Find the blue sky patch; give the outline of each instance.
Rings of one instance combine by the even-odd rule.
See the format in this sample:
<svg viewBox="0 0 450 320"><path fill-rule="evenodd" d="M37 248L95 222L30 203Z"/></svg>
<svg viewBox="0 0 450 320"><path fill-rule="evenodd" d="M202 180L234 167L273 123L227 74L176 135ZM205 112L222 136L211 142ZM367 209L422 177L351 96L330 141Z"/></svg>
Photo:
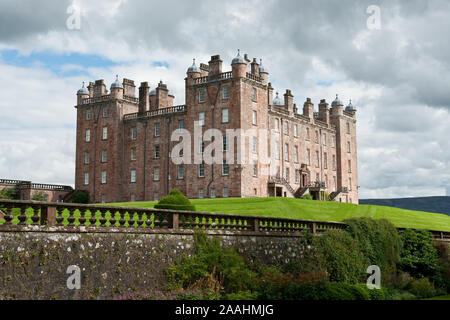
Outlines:
<svg viewBox="0 0 450 320"><path fill-rule="evenodd" d="M163 67L168 69L169 68L169 64L165 61L154 61L152 64L152 66L157 67Z"/></svg>
<svg viewBox="0 0 450 320"><path fill-rule="evenodd" d="M318 81L317 80L316 85L324 87L328 87L332 86L333 82L331 81Z"/></svg>

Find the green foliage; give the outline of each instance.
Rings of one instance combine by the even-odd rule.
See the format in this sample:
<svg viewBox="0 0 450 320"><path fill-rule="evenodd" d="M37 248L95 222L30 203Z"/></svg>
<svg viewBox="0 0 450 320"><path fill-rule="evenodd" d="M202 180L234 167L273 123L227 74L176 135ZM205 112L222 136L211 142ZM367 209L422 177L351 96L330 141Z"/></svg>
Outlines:
<svg viewBox="0 0 450 320"><path fill-rule="evenodd" d="M410 284L409 291L413 294L419 298L428 298L434 296L436 292L434 286L429 280L429 279L425 277L425 278L413 280Z"/></svg>
<svg viewBox="0 0 450 320"><path fill-rule="evenodd" d="M41 191L37 191L39 192L35 192L31 198L31 200L38 201L45 201L47 200L46 197L45 193Z"/></svg>
<svg viewBox="0 0 450 320"><path fill-rule="evenodd" d="M218 238L211 239L203 232L197 231L194 235L195 253L189 257L185 255L166 270L166 273L171 287L176 289L183 288L210 288L217 289L217 283L220 287L218 289L223 289L227 293L243 291L251 289L256 274L248 268L243 259L232 247L221 247L220 242Z"/></svg>
<svg viewBox="0 0 450 320"><path fill-rule="evenodd" d="M438 256L437 251L432 244L432 234L425 230L402 230L400 234L403 244L401 252L401 258L398 264L398 268L403 271L408 273L415 278L434 277L438 272Z"/></svg>
<svg viewBox="0 0 450 320"><path fill-rule="evenodd" d="M1 190L0 191L0 199L16 200L19 199L19 194L16 188L14 187L10 187L12 188L5 188Z"/></svg>
<svg viewBox="0 0 450 320"><path fill-rule="evenodd" d="M76 190L73 195L72 201L73 203L88 204L89 202L89 192L86 190Z"/></svg>
<svg viewBox="0 0 450 320"><path fill-rule="evenodd" d="M325 267L329 275L329 280L332 281L350 283L358 283L366 280L366 269L370 264L368 258L364 256L359 247L358 241L353 238L349 232L343 231L329 231L322 236L318 237L314 246L318 251L322 255L320 259L320 266Z"/></svg>
<svg viewBox="0 0 450 320"><path fill-rule="evenodd" d="M177 189L173 189L169 194L161 199L154 207L156 209L167 209L176 210L195 211L195 207L186 196L185 196Z"/></svg>
<svg viewBox="0 0 450 320"><path fill-rule="evenodd" d="M435 243L435 247L438 253L438 271L439 271L437 276L433 278L436 286L441 288L445 290L446 292L450 293L450 246L444 243Z"/></svg>
<svg viewBox="0 0 450 320"><path fill-rule="evenodd" d="M306 194L302 196L302 199L307 200L313 200L312 196L310 194Z"/></svg>
<svg viewBox="0 0 450 320"><path fill-rule="evenodd" d="M394 225L388 221L383 219L377 220L370 218L354 218L343 221L349 225L347 230L358 243L360 251L369 259L370 265L376 265L380 267L382 274L383 283L392 283L396 274L396 265L400 258L400 252L402 243L399 235Z"/></svg>
<svg viewBox="0 0 450 320"><path fill-rule="evenodd" d="M256 300L258 297L258 292L252 292L249 290L245 291L240 291L236 293L232 293L225 295L224 299L227 300Z"/></svg>

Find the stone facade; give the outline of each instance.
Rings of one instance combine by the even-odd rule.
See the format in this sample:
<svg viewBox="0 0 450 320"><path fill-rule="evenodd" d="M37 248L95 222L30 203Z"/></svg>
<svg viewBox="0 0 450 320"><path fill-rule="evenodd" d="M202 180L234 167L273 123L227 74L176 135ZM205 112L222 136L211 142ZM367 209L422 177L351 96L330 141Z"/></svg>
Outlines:
<svg viewBox="0 0 450 320"><path fill-rule="evenodd" d="M322 199L325 191L336 201L358 203L357 147L356 136L356 111L350 104L345 109L337 97L330 106L323 98L319 105L319 112L314 112L314 104L307 97L300 115L291 91L287 90L282 98L274 94L267 70L254 59L236 57L231 64L231 71L223 72L221 56L215 55L208 64L189 67L185 80L185 105L173 106L174 97L162 81L152 91L147 82L141 83L137 98L134 82L125 78L121 84L116 80L109 93L102 79L77 92L77 131L75 189L89 190L91 202L108 202L158 200L176 187L190 198L225 197L265 197L270 196L299 197L309 192L315 199ZM195 132L195 121L204 121L201 130L203 134L209 129L217 129L224 135L228 135L227 130L242 130L235 139L230 135L226 145L234 150L233 161L202 165L194 160L202 156ZM171 134L181 129L191 133L190 156L183 164L174 164L172 152L179 141L171 141ZM244 148L238 160L237 143L241 140ZM205 136L205 152L212 142ZM183 155L189 150L183 149Z"/></svg>
<svg viewBox="0 0 450 320"><path fill-rule="evenodd" d="M52 202L63 202L69 196L73 193L73 188L69 186L37 183L33 183L30 181L15 180L7 179L0 179L0 190L7 188L16 188L20 200L31 200L36 193L42 193L47 201Z"/></svg>

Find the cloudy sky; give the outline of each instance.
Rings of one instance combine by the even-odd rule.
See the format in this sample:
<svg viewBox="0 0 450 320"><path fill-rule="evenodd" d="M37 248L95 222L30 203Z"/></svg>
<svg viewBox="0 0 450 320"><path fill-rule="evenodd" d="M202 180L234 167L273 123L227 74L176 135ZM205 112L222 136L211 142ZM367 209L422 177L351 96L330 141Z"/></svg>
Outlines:
<svg viewBox="0 0 450 320"><path fill-rule="evenodd" d="M207 64L211 55L220 54L226 71L231 69L230 63L238 48L252 57L262 58L269 71L273 86L281 92L291 89L299 106L310 96L316 105L322 97L331 102L337 92L346 103L351 98L358 111L358 157L360 198L425 196L450 194L450 41L450 2L445 0L368 1L364 0L258 1L194 1L105 0L101 1L0 0L0 177L73 185L74 177L76 94L82 82L103 78L109 87L116 75L133 79L137 83L148 80L152 88L162 79L176 96L176 103L183 104L185 71L194 58ZM379 21L377 13L373 6L379 7Z"/></svg>

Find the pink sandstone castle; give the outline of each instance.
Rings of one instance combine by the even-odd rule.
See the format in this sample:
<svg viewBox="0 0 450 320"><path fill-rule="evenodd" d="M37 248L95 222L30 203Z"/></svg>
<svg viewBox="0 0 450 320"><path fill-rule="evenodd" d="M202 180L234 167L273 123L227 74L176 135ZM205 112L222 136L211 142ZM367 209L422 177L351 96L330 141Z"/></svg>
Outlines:
<svg viewBox="0 0 450 320"><path fill-rule="evenodd" d="M223 71L220 55L212 56L208 64L193 65L188 68L185 80L185 105L173 106L174 96L170 94L166 84L160 82L152 91L146 81L141 83L136 98L134 81L124 78L122 84L117 78L108 91L102 79L83 87L77 92L77 131L75 189L89 191L91 202L106 202L158 200L176 187L190 198L243 197L301 197L307 194L318 200L325 199L326 194L334 201L358 203L357 147L356 136L356 111L351 102L345 109L338 97L329 105L324 98L320 102L316 113L309 97L303 104L303 112L299 113L290 90L286 90L282 100L269 81L269 72L261 63L239 54L231 61L231 71ZM182 140L173 141L173 133L187 132L191 141L182 148L174 148ZM220 155L220 161L212 163L202 160L208 153L214 160ZM213 129L221 135L207 136L206 132ZM184 159L181 163L174 161L175 154ZM220 146L210 152L209 145ZM236 145L243 146L239 155Z"/></svg>

